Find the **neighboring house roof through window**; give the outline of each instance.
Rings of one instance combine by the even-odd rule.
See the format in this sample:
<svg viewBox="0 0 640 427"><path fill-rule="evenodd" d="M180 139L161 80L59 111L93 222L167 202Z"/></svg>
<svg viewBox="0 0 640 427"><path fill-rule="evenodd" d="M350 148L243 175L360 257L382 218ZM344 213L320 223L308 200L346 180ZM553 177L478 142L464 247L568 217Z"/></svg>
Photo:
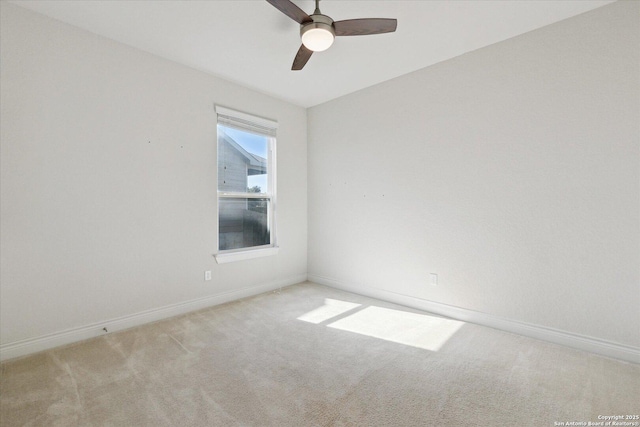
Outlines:
<svg viewBox="0 0 640 427"><path fill-rule="evenodd" d="M250 175L254 175L263 174L267 173L267 159L266 159L255 154L250 153L246 150L230 137L228 135L224 135L220 137L224 142L228 143L230 147L236 150L245 158L250 167L248 173Z"/></svg>

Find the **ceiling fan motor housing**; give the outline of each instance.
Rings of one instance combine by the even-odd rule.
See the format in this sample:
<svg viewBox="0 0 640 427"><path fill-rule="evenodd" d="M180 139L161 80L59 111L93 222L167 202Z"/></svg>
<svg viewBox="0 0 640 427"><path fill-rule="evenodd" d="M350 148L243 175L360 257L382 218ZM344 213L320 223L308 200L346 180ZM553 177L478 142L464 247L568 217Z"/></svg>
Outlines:
<svg viewBox="0 0 640 427"><path fill-rule="evenodd" d="M335 37L335 30L333 25L334 21L328 16L321 14L314 14L310 16L313 21L301 24L300 35L305 46L311 50L316 51L326 50L332 44ZM321 39L320 43L316 45L313 44L318 38Z"/></svg>

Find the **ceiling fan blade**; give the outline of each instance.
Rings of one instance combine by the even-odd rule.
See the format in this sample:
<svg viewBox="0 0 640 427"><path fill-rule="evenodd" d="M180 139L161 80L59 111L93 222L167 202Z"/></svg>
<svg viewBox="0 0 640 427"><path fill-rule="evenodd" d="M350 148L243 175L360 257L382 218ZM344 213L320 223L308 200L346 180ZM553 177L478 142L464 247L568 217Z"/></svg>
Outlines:
<svg viewBox="0 0 640 427"><path fill-rule="evenodd" d="M313 51L309 50L302 44L297 53L291 68L293 70L301 70L306 64L313 53Z"/></svg>
<svg viewBox="0 0 640 427"><path fill-rule="evenodd" d="M313 21L311 17L297 6L289 0L266 0L271 4L283 13L300 24Z"/></svg>
<svg viewBox="0 0 640 427"><path fill-rule="evenodd" d="M335 32L335 36L345 36L366 35L387 33L396 31L397 25L397 19L375 18L366 18L364 19L355 19L338 21L334 22Z"/></svg>

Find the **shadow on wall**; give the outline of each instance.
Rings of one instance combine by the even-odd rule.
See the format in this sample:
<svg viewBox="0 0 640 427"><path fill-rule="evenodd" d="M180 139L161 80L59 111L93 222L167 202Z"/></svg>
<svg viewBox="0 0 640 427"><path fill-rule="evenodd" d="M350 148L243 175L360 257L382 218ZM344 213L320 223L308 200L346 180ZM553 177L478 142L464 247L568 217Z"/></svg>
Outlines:
<svg viewBox="0 0 640 427"><path fill-rule="evenodd" d="M374 306L364 306L360 304L332 299L325 299L324 305L297 318L302 321L315 324L323 324L330 328L346 331L431 351L437 351L466 323L460 321L423 314L414 313Z"/></svg>

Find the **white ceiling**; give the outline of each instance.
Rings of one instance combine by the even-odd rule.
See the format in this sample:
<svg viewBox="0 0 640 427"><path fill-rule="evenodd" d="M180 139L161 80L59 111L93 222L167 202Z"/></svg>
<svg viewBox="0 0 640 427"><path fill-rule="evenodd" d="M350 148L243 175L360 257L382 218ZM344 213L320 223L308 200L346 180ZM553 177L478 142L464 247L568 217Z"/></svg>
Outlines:
<svg viewBox="0 0 640 427"><path fill-rule="evenodd" d="M291 63L300 45L299 26L264 0L105 1L99 0L15 0L13 3L131 46L212 74L305 107L313 106L361 89L576 15L612 2L612 0L542 0L454 1L432 0L323 0L320 4L322 12L336 20L359 18L398 18L397 33L369 36L339 37L329 50L314 54L302 71L290 71ZM314 0L293 0L306 13L313 13Z"/></svg>

